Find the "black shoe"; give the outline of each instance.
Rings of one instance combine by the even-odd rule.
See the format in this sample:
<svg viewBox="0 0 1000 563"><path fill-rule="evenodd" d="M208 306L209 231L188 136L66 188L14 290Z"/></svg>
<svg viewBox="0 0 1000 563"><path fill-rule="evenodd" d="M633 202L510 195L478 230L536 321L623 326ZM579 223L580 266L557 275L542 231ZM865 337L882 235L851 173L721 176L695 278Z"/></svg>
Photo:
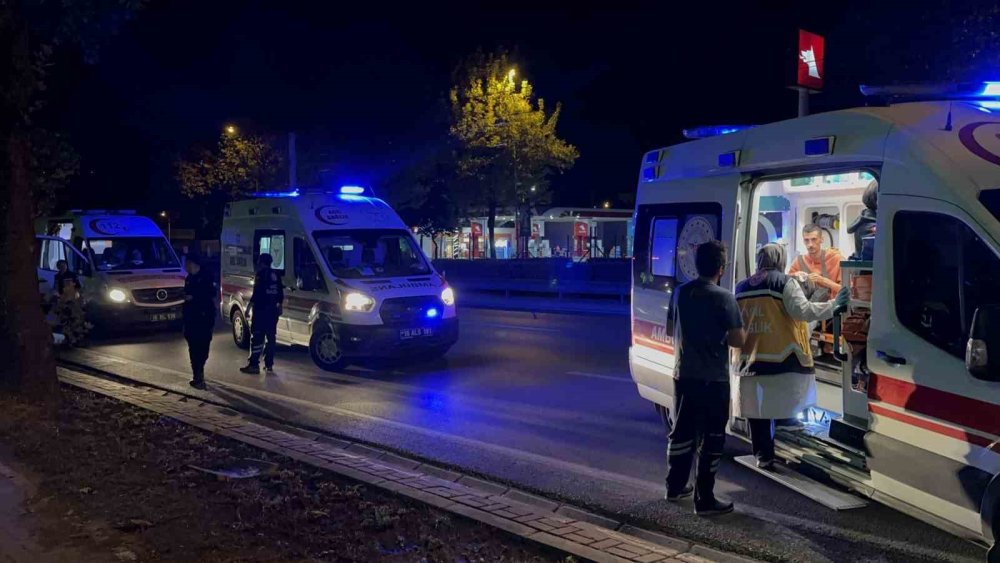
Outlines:
<svg viewBox="0 0 1000 563"><path fill-rule="evenodd" d="M266 374L269 375L275 375L274 369L273 366L266 366L265 369Z"/></svg>
<svg viewBox="0 0 1000 563"><path fill-rule="evenodd" d="M772 457L772 459L756 459L756 467L759 469L768 470L773 468L775 461Z"/></svg>
<svg viewBox="0 0 1000 563"><path fill-rule="evenodd" d="M695 503L695 514L701 516L708 516L719 515L729 513L734 510L734 504L730 502L723 502L713 499L712 501L700 503L698 502Z"/></svg>
<svg viewBox="0 0 1000 563"><path fill-rule="evenodd" d="M693 486L689 485L677 492L672 492L668 490L665 496L666 500L670 502L677 502L685 498L692 496L694 491Z"/></svg>
<svg viewBox="0 0 1000 563"><path fill-rule="evenodd" d="M201 390L205 390L208 388L207 387L204 381L199 381L193 380L189 382L189 385L194 388Z"/></svg>
<svg viewBox="0 0 1000 563"><path fill-rule="evenodd" d="M239 371L246 374L253 374L255 375L260 374L260 370L259 366L252 365L248 364L247 366L241 367Z"/></svg>

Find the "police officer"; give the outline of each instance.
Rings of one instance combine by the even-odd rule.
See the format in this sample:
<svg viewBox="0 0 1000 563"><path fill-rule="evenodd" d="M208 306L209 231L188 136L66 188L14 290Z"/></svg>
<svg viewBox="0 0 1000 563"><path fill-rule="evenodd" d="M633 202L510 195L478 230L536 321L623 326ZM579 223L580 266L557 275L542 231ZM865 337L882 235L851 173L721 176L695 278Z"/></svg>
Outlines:
<svg viewBox="0 0 1000 563"><path fill-rule="evenodd" d="M269 374L273 374L274 353L277 323L281 314L284 295L280 273L271 268L273 261L271 254L262 253L259 258L252 296L249 302L252 306L251 329L251 350L247 365L239 369L241 372L249 374L260 374L259 362L262 351L264 356L265 369Z"/></svg>
<svg viewBox="0 0 1000 563"><path fill-rule="evenodd" d="M216 315L216 288L209 276L202 268L201 258L189 254L185 263L185 268L188 274L185 280L183 312L183 320L184 334L188 344L193 377L190 386L205 390L204 367L208 357Z"/></svg>

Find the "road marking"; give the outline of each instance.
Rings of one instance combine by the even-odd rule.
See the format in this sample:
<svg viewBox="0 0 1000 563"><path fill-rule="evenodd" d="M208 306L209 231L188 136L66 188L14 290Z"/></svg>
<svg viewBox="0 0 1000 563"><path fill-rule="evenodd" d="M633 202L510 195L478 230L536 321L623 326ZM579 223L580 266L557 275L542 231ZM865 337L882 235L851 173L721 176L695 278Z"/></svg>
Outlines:
<svg viewBox="0 0 1000 563"><path fill-rule="evenodd" d="M598 379L608 380L623 383L633 383L631 377L612 376L578 371L567 371L568 375L580 376Z"/></svg>

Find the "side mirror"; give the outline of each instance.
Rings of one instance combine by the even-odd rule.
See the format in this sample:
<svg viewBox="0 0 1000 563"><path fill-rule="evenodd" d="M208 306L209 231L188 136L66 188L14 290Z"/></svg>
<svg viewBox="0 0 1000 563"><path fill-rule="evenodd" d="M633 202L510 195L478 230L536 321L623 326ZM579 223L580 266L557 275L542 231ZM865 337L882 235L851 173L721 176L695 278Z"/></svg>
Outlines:
<svg viewBox="0 0 1000 563"><path fill-rule="evenodd" d="M1000 305L987 305L977 309L974 315L967 344L965 361L967 370L975 378L987 381L1000 381Z"/></svg>

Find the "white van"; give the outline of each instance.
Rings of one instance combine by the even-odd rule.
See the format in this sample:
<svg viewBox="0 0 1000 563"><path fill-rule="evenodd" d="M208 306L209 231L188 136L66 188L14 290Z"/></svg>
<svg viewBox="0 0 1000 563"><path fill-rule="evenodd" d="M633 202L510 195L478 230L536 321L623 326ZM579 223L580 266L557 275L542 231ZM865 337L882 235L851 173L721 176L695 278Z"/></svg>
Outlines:
<svg viewBox="0 0 1000 563"><path fill-rule="evenodd" d="M58 260L67 260L70 270L79 274L89 319L99 327L108 328L143 327L177 327L182 320L183 288L185 275L175 252L155 222L129 211L73 211L66 215L39 219L36 223L39 283L42 294L53 294Z"/></svg>
<svg viewBox="0 0 1000 563"><path fill-rule="evenodd" d="M222 233L222 315L232 323L234 342L243 349L249 347L248 306L257 259L262 252L273 255L273 268L281 273L286 287L282 314L276 331L279 343L307 346L315 363L324 370L337 370L350 360L377 357L409 357L420 361L443 356L459 338L454 292L432 266L404 223L384 201L370 196L369 190L349 185L339 189L263 194L259 198L227 204Z"/></svg>
<svg viewBox="0 0 1000 563"><path fill-rule="evenodd" d="M950 89L957 99L915 101L832 112L745 129L733 128L722 134L647 153L641 163L635 220L632 316L631 373L641 396L663 407L672 407L674 354L673 329L667 324L672 289L696 276L693 250L706 239L721 239L730 249L730 262L721 284L730 289L753 272L755 251L765 243L785 243L790 262L805 251L800 231L806 223L822 224L827 246L838 247L846 258L858 251L846 227L862 212L862 192L874 179L879 187L873 260L842 263L844 285L872 290L851 300L851 315L871 315L866 335L852 347L844 346L841 335L820 325L811 337L817 365L817 404L802 414L807 432L777 431L778 454L793 464L809 465L856 492L909 513L962 536L991 544L1000 527L1000 254L1000 83L988 83L970 90ZM732 418L729 429L734 436L747 437L746 421ZM914 92L882 90L888 96Z"/></svg>

